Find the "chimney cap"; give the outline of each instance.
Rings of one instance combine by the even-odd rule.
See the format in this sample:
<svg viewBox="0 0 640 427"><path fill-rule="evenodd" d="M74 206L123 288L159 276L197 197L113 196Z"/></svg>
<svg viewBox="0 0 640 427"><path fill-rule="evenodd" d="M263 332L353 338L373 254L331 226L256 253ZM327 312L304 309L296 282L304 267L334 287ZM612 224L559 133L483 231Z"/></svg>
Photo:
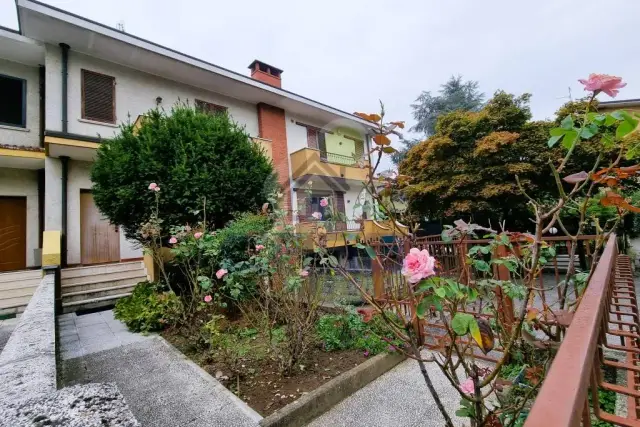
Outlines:
<svg viewBox="0 0 640 427"><path fill-rule="evenodd" d="M284 71L274 66L268 64L262 61L255 59L248 67L249 69L254 70L256 69L256 64L258 67L258 69L264 72L267 72L277 77L279 77L282 72ZM269 71L266 70L268 69Z"/></svg>

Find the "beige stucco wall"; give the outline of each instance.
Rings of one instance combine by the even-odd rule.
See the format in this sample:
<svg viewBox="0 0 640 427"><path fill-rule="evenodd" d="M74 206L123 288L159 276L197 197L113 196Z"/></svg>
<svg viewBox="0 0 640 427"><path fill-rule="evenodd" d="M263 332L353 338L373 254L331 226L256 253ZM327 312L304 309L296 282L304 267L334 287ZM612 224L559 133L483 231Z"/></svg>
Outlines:
<svg viewBox="0 0 640 427"><path fill-rule="evenodd" d="M37 170L28 170L0 168L0 196L15 196L26 197L27 207L27 220L26 253L27 267L39 265L40 261L35 258L34 250L39 247L39 230L38 197Z"/></svg>

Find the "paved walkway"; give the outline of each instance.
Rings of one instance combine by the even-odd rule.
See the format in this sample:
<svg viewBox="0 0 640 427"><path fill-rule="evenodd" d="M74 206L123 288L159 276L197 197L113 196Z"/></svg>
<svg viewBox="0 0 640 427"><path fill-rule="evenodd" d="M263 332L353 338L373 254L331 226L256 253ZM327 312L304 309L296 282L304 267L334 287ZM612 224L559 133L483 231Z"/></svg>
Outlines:
<svg viewBox="0 0 640 427"><path fill-rule="evenodd" d="M135 416L142 426L157 427L207 427L211 426L230 427L257 427L261 417L207 373L160 337L155 335L145 336L128 332L122 323L115 319L111 311L79 316L60 316L60 330L65 332L62 345L64 357L62 379L65 386L98 382L115 383Z"/></svg>
<svg viewBox="0 0 640 427"><path fill-rule="evenodd" d="M63 360L70 359L118 347L123 345L148 339L149 337L139 334L129 332L126 326L114 317L112 310L76 316L75 312L58 316L59 336L61 347L61 356Z"/></svg>
<svg viewBox="0 0 640 427"><path fill-rule="evenodd" d="M412 360L406 360L393 369L350 396L310 423L308 427L351 427L355 426L378 427L400 426L405 427L439 427L444 425L444 420L440 414L427 388L416 361ZM456 426L466 426L464 419L455 417L455 412L459 407L460 396L453 389L435 364L427 364L427 368L433 383Z"/></svg>

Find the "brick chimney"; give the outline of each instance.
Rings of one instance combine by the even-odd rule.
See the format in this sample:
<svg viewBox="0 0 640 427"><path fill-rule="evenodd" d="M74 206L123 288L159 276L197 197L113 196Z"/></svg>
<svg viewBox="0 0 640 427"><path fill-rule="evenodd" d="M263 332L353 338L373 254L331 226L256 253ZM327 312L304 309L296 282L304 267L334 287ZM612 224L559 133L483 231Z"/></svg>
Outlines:
<svg viewBox="0 0 640 427"><path fill-rule="evenodd" d="M251 69L251 77L254 79L276 87L281 88L281 75L283 72L282 70L277 68L258 60L254 60L249 66L248 68Z"/></svg>

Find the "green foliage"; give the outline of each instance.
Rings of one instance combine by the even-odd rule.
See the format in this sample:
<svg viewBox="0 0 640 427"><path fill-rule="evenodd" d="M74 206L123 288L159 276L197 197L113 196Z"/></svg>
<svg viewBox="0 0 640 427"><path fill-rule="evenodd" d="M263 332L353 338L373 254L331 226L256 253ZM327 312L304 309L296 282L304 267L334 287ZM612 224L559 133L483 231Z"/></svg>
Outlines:
<svg viewBox="0 0 640 427"><path fill-rule="evenodd" d="M543 122L530 122L529 95L516 96L498 91L479 112L454 111L439 117L435 134L409 151L406 158L400 165L400 173L413 178L404 190L413 210L429 218L468 218L473 216L473 222L486 223L488 219L507 220L507 226L513 226L513 222L521 222L527 226L526 219L529 215L526 205L527 201L514 181L514 176L518 175L525 189L535 196L548 193L554 184L547 179L549 172L547 162L558 154L546 146L550 124Z"/></svg>
<svg viewBox="0 0 640 427"><path fill-rule="evenodd" d="M163 329L166 325L176 323L179 319L182 312L182 305L180 299L172 292L163 291L163 288L156 283L150 282L141 282L136 285L131 295L121 299L117 302L114 311L115 318L119 319L131 330L137 332L149 332Z"/></svg>
<svg viewBox="0 0 640 427"><path fill-rule="evenodd" d="M485 95L478 90L479 85L477 81L463 81L461 76L451 76L447 82L442 85L438 95L434 96L428 91L421 93L412 106L414 119L418 123L411 130L417 132L423 133L428 136L433 135L436 130L436 123L439 116L458 110L465 111L477 111L481 108L483 101Z"/></svg>
<svg viewBox="0 0 640 427"><path fill-rule="evenodd" d="M400 342L393 336L383 318L379 315L375 315L366 323L361 315L354 313L348 313L346 314L330 314L320 317L316 324L316 333L323 346L326 351L330 351L352 349L357 349L369 352L371 355L376 354L389 349L389 346L399 346Z"/></svg>
<svg viewBox="0 0 640 427"><path fill-rule="evenodd" d="M265 201L275 182L272 164L257 144L253 143L245 129L234 122L225 114L211 115L179 103L168 114L158 109L149 111L145 116L141 126L137 131L132 123L122 125L119 135L102 143L91 171L92 191L97 206L110 221L123 227L128 238L144 241L138 233L139 229L151 216L155 203L153 192L147 189L150 183L155 182L160 186L159 208L165 228L160 233L166 238L169 226L199 223L202 204L206 200L206 229L220 228L230 220L235 212L244 212L258 209Z"/></svg>
<svg viewBox="0 0 640 427"><path fill-rule="evenodd" d="M183 226L172 228L171 234L179 240L171 250L174 257L170 263L180 267L180 271L187 275L192 286L213 297L215 302L224 307L231 301L241 300L251 295L255 289L254 283L255 275L247 267L256 240L270 230L272 226L270 218L263 215L245 213L228 223L226 227L215 232L203 233L201 237L196 239L192 231ZM223 268L229 272L221 279L216 278L216 272Z"/></svg>

